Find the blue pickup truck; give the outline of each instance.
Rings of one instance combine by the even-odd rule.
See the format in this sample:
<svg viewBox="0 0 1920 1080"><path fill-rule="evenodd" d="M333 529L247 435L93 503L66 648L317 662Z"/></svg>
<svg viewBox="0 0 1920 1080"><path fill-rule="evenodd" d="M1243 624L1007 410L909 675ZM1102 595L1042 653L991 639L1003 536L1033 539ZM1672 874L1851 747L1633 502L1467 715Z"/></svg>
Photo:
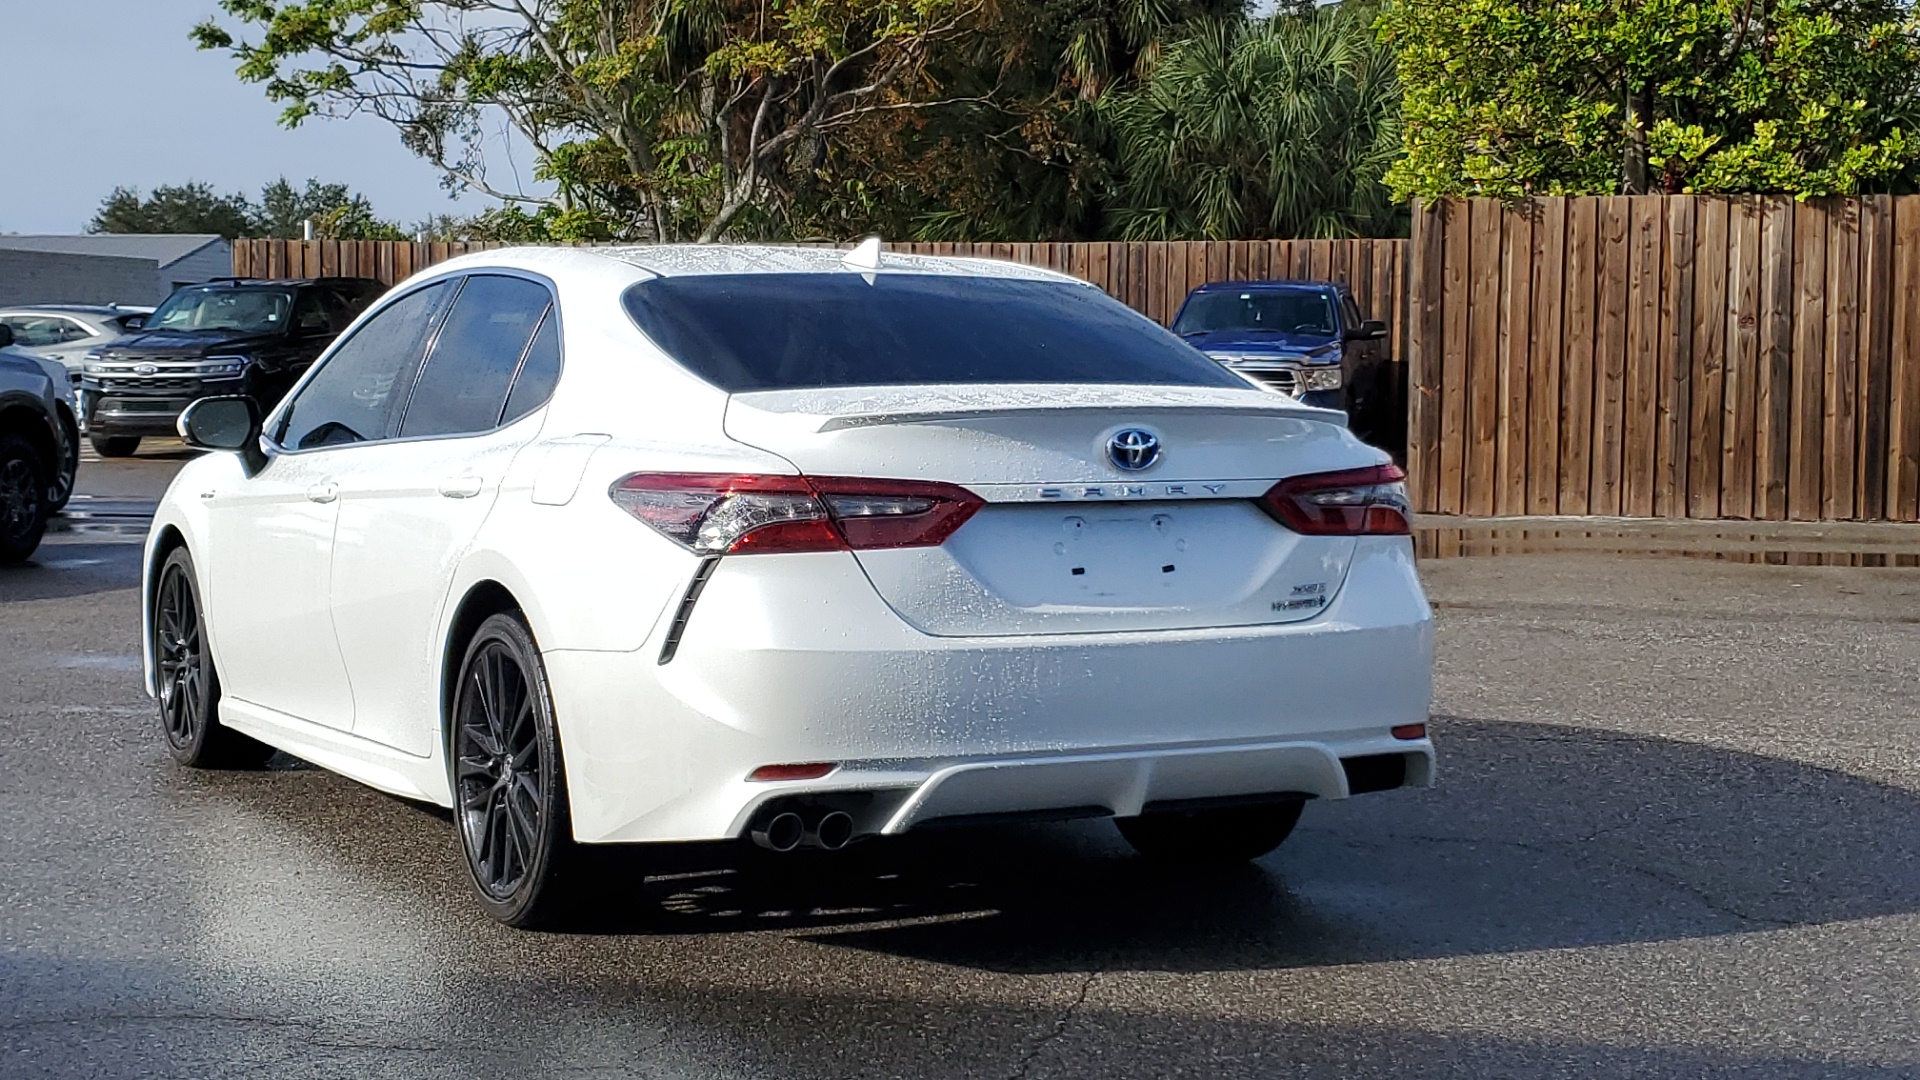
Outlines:
<svg viewBox="0 0 1920 1080"><path fill-rule="evenodd" d="M1314 406L1346 411L1358 435L1390 434L1394 393L1393 367L1381 342L1389 331L1384 322L1364 318L1350 291L1342 284L1320 281L1230 281L1205 284L1189 293L1171 328L1188 342L1225 366L1260 385Z"/></svg>

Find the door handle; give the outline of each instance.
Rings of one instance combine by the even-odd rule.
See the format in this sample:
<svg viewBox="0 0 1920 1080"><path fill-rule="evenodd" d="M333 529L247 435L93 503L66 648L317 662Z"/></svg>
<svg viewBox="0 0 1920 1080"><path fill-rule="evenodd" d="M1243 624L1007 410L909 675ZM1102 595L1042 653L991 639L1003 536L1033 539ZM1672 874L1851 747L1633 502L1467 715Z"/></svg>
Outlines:
<svg viewBox="0 0 1920 1080"><path fill-rule="evenodd" d="M473 497L479 494L483 486L482 477L468 475L441 480L437 489L443 497L461 499Z"/></svg>
<svg viewBox="0 0 1920 1080"><path fill-rule="evenodd" d="M309 501L322 504L334 502L338 495L338 489L336 484L329 482L313 484L307 488L306 495Z"/></svg>

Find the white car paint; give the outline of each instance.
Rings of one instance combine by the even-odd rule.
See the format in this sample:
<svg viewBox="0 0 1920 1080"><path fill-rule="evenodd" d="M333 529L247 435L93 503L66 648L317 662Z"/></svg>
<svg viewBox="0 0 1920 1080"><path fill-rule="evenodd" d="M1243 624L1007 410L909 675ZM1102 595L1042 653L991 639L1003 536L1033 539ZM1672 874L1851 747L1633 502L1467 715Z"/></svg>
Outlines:
<svg viewBox="0 0 1920 1080"><path fill-rule="evenodd" d="M147 545L147 592L168 544L194 552L227 726L390 793L451 805L441 717L452 623L463 599L478 588L503 587L519 604L540 647L556 704L576 839L588 843L737 838L767 800L803 792L876 791L860 831L896 833L937 817L1094 807L1121 816L1158 801L1288 791L1341 799L1349 794L1342 757L1406 754L1408 787L1431 781L1432 743L1390 732L1428 719L1432 626L1407 536L1298 536L1253 507L1251 499L1286 476L1384 464L1333 415L1262 391L1144 386L944 386L728 394L668 358L621 309L622 291L657 275L731 273L850 274L837 252L804 248L504 249L458 258L415 276L360 317L357 328L420 283L501 267L550 281L563 322L564 373L546 406L485 436L387 441L271 455L263 472L248 477L237 454L209 453L183 467L159 507ZM632 517L607 493L635 472L874 476L959 483L987 505L941 547L723 556L712 570L670 664L661 662L664 639L703 559ZM1078 592L1034 568L1054 558L1046 533L1067 552L1105 550L1121 583L1110 596ZM1120 474L1099 453L1107 433L1129 423L1157 431L1167 443L1165 464L1149 478ZM1008 263L888 256L878 272L1072 280ZM822 779L767 784L746 779L760 765L835 761ZM1182 579L1126 540L1160 528L1166 551L1195 560Z"/></svg>

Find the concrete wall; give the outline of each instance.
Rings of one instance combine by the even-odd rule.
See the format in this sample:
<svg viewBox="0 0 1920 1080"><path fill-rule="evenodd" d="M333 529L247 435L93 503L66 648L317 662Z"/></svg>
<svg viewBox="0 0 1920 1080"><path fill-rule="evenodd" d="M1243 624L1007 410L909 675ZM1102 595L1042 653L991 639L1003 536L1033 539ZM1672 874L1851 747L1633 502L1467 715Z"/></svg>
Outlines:
<svg viewBox="0 0 1920 1080"><path fill-rule="evenodd" d="M181 284L197 284L218 277L233 276L232 244L225 242L209 245L192 255L161 268L158 275L159 297L163 297Z"/></svg>
<svg viewBox="0 0 1920 1080"><path fill-rule="evenodd" d="M155 262L145 259L0 249L0 305L51 303L156 303L167 294L158 281ZM217 245L209 249L228 259Z"/></svg>

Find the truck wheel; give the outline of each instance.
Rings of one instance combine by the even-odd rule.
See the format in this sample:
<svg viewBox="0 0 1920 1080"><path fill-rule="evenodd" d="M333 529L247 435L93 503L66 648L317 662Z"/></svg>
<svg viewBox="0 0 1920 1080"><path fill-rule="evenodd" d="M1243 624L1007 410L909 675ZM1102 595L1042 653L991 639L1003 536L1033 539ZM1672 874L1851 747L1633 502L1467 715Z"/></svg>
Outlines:
<svg viewBox="0 0 1920 1080"><path fill-rule="evenodd" d="M79 453L78 443L79 433L70 415L62 408L61 415L61 427L65 445L61 449L61 460L56 466L49 469L50 479L48 497L50 515L60 512L69 502L75 487Z"/></svg>
<svg viewBox="0 0 1920 1080"><path fill-rule="evenodd" d="M94 450L103 458L122 458L131 456L136 452L141 440L139 436L117 436L89 435L89 441Z"/></svg>
<svg viewBox="0 0 1920 1080"><path fill-rule="evenodd" d="M0 435L0 563L20 562L31 556L40 542L50 513L46 497L49 485L49 471L37 449L24 437L14 434Z"/></svg>

